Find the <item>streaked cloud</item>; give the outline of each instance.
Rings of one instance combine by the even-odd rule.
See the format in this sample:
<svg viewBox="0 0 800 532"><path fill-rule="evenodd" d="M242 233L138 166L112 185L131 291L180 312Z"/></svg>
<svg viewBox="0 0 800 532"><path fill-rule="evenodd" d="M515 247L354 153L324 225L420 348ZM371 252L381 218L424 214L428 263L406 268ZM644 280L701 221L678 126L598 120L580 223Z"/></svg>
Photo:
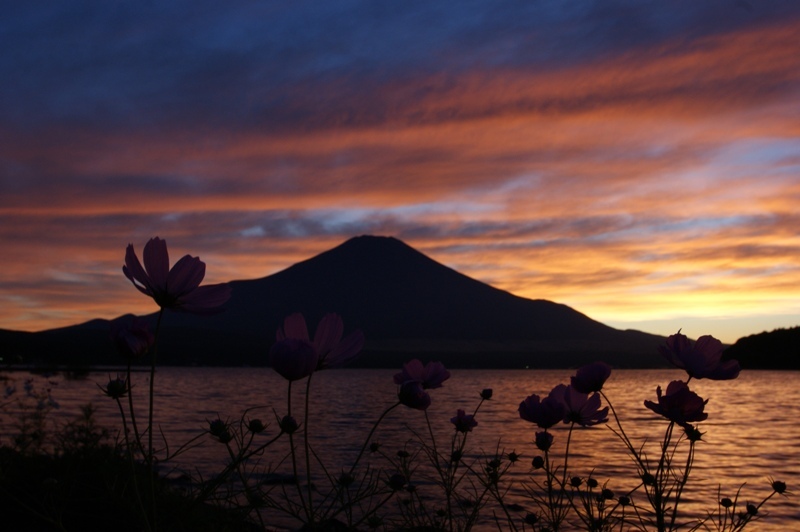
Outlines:
<svg viewBox="0 0 800 532"><path fill-rule="evenodd" d="M176 254L200 255L208 264L209 282L263 277L363 233L393 235L459 271L522 296L560 301L610 325L667 333L682 326L690 335L714 334L728 341L763 329L773 315L777 327L800 321L798 203L800 199L800 40L800 8L778 1L706 4L641 2L515 3L411 2L400 4L352 2L162 4L146 6L45 3L35 8L19 7L0 23L0 71L8 81L0 87L0 237L7 258L0 276L0 327L33 330L150 309L119 273L126 243L141 247L151 235L165 237Z"/></svg>

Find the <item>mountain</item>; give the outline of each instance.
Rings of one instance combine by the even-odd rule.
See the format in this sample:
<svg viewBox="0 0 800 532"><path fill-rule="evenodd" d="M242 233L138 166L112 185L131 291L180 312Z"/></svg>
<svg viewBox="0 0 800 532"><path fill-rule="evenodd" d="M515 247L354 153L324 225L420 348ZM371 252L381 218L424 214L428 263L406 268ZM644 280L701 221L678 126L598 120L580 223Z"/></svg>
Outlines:
<svg viewBox="0 0 800 532"><path fill-rule="evenodd" d="M334 248L268 277L231 282L232 296L225 312L210 317L170 312L163 319L158 358L164 364L264 365L268 350L284 317L294 312L303 312L311 330L326 312L337 312L343 317L346 332L359 327L368 339L357 366L396 366L412 357L441 360L454 367L566 367L601 359L618 366L647 367L664 365L656 350L664 338L636 331L620 331L591 319L570 307L544 300L527 300L473 279L444 266L392 237L357 236ZM81 325L37 333L0 332L5 354L51 360L93 363L115 360L108 335L108 323L99 319Z"/></svg>
<svg viewBox="0 0 800 532"><path fill-rule="evenodd" d="M724 354L725 358L733 358L739 361L742 367L757 369L800 369L800 326L786 329L782 328L741 338L731 346L727 348Z"/></svg>

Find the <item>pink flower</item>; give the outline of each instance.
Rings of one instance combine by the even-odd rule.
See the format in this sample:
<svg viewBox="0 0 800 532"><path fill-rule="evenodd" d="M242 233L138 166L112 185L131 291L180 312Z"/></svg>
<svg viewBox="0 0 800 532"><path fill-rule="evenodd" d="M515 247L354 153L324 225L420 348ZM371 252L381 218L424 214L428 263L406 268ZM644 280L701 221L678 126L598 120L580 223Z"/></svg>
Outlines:
<svg viewBox="0 0 800 532"><path fill-rule="evenodd" d="M602 423L607 421L608 407L600 409L600 394L594 393L590 398L587 393L582 393L571 386L567 386L564 392L564 403L566 407L566 411L564 422L569 423L573 422L585 427Z"/></svg>
<svg viewBox="0 0 800 532"><path fill-rule="evenodd" d="M205 275L205 264L197 257L185 255L170 269L166 242L156 237L147 242L144 248L143 258L145 267L143 268L136 255L132 243L127 246L123 273L139 291L153 298L161 308L169 308L174 310L200 314L206 314L220 311L222 306L230 297L231 290L229 284L222 284L199 286Z"/></svg>
<svg viewBox="0 0 800 532"><path fill-rule="evenodd" d="M119 352L129 359L137 359L145 355L152 347L155 340L153 334L150 333L147 322L136 317L133 321L124 323L117 321L111 323L111 336L114 343Z"/></svg>
<svg viewBox="0 0 800 532"><path fill-rule="evenodd" d="M456 431L464 433L471 432L473 428L477 426L478 422L474 420L474 415L467 415L463 409L457 409L457 415L450 420L454 425Z"/></svg>
<svg viewBox="0 0 800 532"><path fill-rule="evenodd" d="M582 367L577 370L575 376L571 377L571 386L579 392L584 393L599 392L602 388L605 382L609 377L611 373L611 367L607 364L603 362L596 362Z"/></svg>
<svg viewBox="0 0 800 532"><path fill-rule="evenodd" d="M430 406L431 402L430 394L426 393L420 383L413 381L407 381L401 385L398 394L398 399L400 403L410 408L424 411Z"/></svg>
<svg viewBox="0 0 800 532"><path fill-rule="evenodd" d="M536 394L532 394L520 403L518 410L521 418L527 421L534 423L541 428L546 429L551 427L562 421L566 413L566 407L564 403L564 393L566 389L566 385L560 384L551 390L548 396L542 399Z"/></svg>
<svg viewBox="0 0 800 532"><path fill-rule="evenodd" d="M679 332L674 335L669 336L665 346L658 347L660 352L671 364L686 371L689 376L700 379L707 378L714 380L727 380L737 378L740 372L740 366L737 360L722 361L723 347L720 341L709 335L700 336L693 346L688 338Z"/></svg>
<svg viewBox="0 0 800 532"><path fill-rule="evenodd" d="M287 380L293 381L302 379L312 374L317 367L318 361L318 356L316 350L308 341L296 338L285 338L275 343L270 350L269 355L269 362L272 368Z"/></svg>
<svg viewBox="0 0 800 532"><path fill-rule="evenodd" d="M424 367L419 359L414 359L403 365L403 371L394 375L394 383L400 385L407 382L416 382L420 384L423 389L433 389L442 387L442 383L450 377L450 374L440 362L429 362Z"/></svg>
<svg viewBox="0 0 800 532"><path fill-rule="evenodd" d="M356 330L343 339L343 322L340 316L334 313L326 314L320 321L314 334L313 343L310 339L306 322L302 314L296 313L285 318L283 326L277 330L276 337L278 341L288 338L299 339L312 344L318 356L317 369L321 369L341 366L353 360L360 352L364 344L364 335L360 330Z"/></svg>
<svg viewBox="0 0 800 532"><path fill-rule="evenodd" d="M667 386L666 394L662 395L661 386L657 387L658 404L645 400L644 405L654 412L686 428L693 422L704 421L708 416L704 411L704 406L708 403L695 393L691 391L686 383L677 380L672 382Z"/></svg>

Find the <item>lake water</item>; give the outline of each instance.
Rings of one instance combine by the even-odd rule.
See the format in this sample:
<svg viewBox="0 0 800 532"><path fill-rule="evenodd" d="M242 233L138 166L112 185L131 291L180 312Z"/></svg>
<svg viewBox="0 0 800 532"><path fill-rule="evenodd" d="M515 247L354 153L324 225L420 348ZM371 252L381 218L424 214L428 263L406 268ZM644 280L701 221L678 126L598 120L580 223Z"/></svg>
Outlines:
<svg viewBox="0 0 800 532"><path fill-rule="evenodd" d="M706 510L715 510L719 485L723 496L733 497L741 484L746 483L739 499L757 503L770 492L769 479L783 480L795 494L800 483L800 372L744 371L736 381L692 381L691 388L709 401L705 409L710 419L700 424L705 435L698 445L693 473L682 508L701 516ZM513 484L507 499L533 511L521 485L529 478L531 458L540 453L531 444L536 428L518 417L518 403L533 392L545 396L555 384L570 382L571 370L451 370L452 376L441 389L430 390L433 401L428 413L439 446L447 446L454 429L449 421L460 407L472 414L483 388L493 388L493 399L484 403L476 417L479 424L469 436L467 460L480 458L480 452L493 453L498 446L523 456L505 479ZM247 418L259 418L270 425L259 438L264 441L278 432L274 414L285 415L287 382L268 368L159 368L156 378L156 420L173 448L206 430L211 419L237 421L248 407ZM396 388L391 379L396 370L344 369L315 373L310 399L311 441L332 471L341 472L341 464L352 461L379 414L396 400ZM678 370L615 370L604 388L631 439L654 456L667 423L643 406L643 399L656 400L656 387L686 376ZM607 426L576 430L571 439L570 472L585 478L591 475L619 495L636 485L636 472L622 445ZM61 406L51 414L54 420L67 420L77 415L79 405L92 402L102 425L118 431L121 425L115 403L101 394L96 384L106 384L108 373L92 373L86 380L66 380L61 376L49 377L53 397ZM400 450L411 436L409 428L426 432L424 413L399 406L386 417L373 438L385 452ZM170 465L207 476L220 471L228 455L224 445L205 435L200 447L192 449ZM796 494L787 499L775 496L764 508L769 516L749 528L760 531L800 530L800 508ZM141 424L146 418L147 373L135 373L133 390L141 406L136 413ZM0 439L6 444L15 404L5 407L0 427ZM553 456L559 459L564 448L566 427L556 428ZM295 383L294 414L300 419L305 383ZM26 373L9 373L20 394ZM45 378L37 375L36 385L45 385ZM282 453L279 445L274 451L276 459Z"/></svg>

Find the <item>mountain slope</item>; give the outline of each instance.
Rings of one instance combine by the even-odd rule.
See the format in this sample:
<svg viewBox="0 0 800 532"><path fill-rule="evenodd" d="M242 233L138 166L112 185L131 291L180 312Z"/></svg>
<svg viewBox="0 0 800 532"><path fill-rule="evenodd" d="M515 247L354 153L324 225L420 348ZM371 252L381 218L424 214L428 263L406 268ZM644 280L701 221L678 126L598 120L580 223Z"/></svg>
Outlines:
<svg viewBox="0 0 800 532"><path fill-rule="evenodd" d="M338 312L344 319L346 332L357 327L363 330L368 341L359 364L373 366L394 365L413 356L446 360L452 365L508 367L574 365L601 357L616 365L649 367L662 364L655 351L662 338L634 331L619 331L591 319L569 307L544 300L525 299L482 283L440 264L393 237L361 236L261 280L232 281L232 296L225 312L207 318L172 312L164 318L160 353L173 353L166 363L263 364L276 330L288 314L302 311L312 329L326 312ZM95 330L97 323L67 329Z"/></svg>

